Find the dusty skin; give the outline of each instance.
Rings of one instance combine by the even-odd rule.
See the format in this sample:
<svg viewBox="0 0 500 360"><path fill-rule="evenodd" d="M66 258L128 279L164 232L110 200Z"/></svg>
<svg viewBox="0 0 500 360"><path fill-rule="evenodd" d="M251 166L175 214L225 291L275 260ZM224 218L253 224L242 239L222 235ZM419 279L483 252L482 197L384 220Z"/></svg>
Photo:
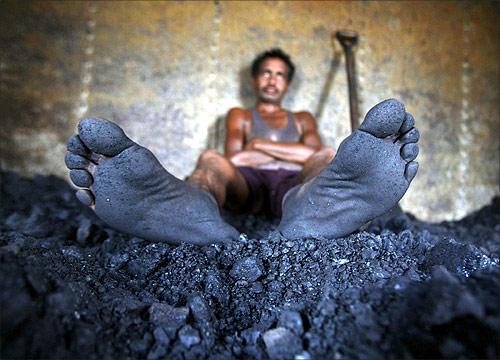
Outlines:
<svg viewBox="0 0 500 360"><path fill-rule="evenodd" d="M76 195L85 204L92 207L100 218L114 228L149 240L173 243L187 242L200 245L238 239L238 231L222 220L216 202L209 193L176 178L165 170L151 152L130 140L119 126L109 121L91 118L85 118L79 124L79 134L69 140L66 161L73 183L82 188ZM278 228L284 235L292 238L301 237L324 237L331 238L344 236L354 231L360 226L393 207L404 194L417 171L418 165L414 160L418 153L418 131L414 126L413 118L399 101L390 98L371 109L358 130L344 140L332 162L317 176L306 183L293 188L285 197L282 220Z"/></svg>
<svg viewBox="0 0 500 360"><path fill-rule="evenodd" d="M69 153L65 161L71 170L70 175L76 186L88 187L88 190L79 190L76 195L84 204L92 206L98 216L107 223L118 230L154 241L165 241L170 243L191 242L199 245L239 238L239 233L220 218L217 204L210 194L176 178L167 172L149 150L132 142L117 125L108 121L88 118L82 120L79 125L79 135L71 138L68 144Z"/></svg>
<svg viewBox="0 0 500 360"><path fill-rule="evenodd" d="M418 169L418 164L414 160L418 153L419 132L414 126L414 118L405 111L403 104L393 99L389 99L373 107L367 114L364 121L357 130L343 141L334 160L317 176L309 181L290 190L285 197L283 207L283 217L278 228L288 238L313 237L335 238L348 235L369 221L391 209L402 197L407 190Z"/></svg>

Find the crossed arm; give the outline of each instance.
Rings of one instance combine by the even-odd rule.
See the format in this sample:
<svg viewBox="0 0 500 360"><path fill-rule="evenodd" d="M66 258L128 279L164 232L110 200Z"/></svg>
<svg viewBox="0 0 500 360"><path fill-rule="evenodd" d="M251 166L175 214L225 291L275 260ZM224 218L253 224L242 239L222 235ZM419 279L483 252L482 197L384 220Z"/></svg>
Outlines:
<svg viewBox="0 0 500 360"><path fill-rule="evenodd" d="M310 113L306 112L297 113L296 116L301 128L301 143L291 143L277 142L265 139L255 139L247 144L244 143L245 137L245 126L248 126L248 113L241 109L232 109L228 114L226 121L227 137L226 135L225 153L226 157L230 159L233 164L239 166L254 166L278 160L303 165L309 157L321 148L321 142L316 123L314 119Z"/></svg>

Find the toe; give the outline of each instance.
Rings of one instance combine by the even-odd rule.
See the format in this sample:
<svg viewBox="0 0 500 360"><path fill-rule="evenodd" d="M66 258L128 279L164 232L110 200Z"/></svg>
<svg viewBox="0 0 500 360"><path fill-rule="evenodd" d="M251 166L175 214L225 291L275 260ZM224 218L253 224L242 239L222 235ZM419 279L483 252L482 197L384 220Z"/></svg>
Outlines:
<svg viewBox="0 0 500 360"><path fill-rule="evenodd" d="M70 169L85 169L90 166L90 161L84 157L79 155L68 152L65 157L65 162L66 166Z"/></svg>
<svg viewBox="0 0 500 360"><path fill-rule="evenodd" d="M418 144L414 143L409 143L402 146L401 151L401 156L405 161L410 162L414 160L417 156L419 152L419 148Z"/></svg>
<svg viewBox="0 0 500 360"><path fill-rule="evenodd" d="M87 157L89 157L91 154L90 150L85 146L78 135L73 135L68 139L67 148L68 151L75 154L80 155Z"/></svg>
<svg viewBox="0 0 500 360"><path fill-rule="evenodd" d="M80 202L82 202L84 205L89 206L94 205L94 203L95 203L93 194L88 190L81 189L76 192L76 196Z"/></svg>
<svg viewBox="0 0 500 360"><path fill-rule="evenodd" d="M94 118L85 118L79 122L78 128L79 135L84 144L93 152L107 156L115 156L127 148L134 144L125 134L119 126L112 122Z"/></svg>
<svg viewBox="0 0 500 360"><path fill-rule="evenodd" d="M405 177L408 182L411 182L415 176L418 170L418 168L419 166L417 162L413 161L406 165L405 172Z"/></svg>
<svg viewBox="0 0 500 360"><path fill-rule="evenodd" d="M399 138L399 141L404 144L411 143L417 143L420 137L419 130L416 128L412 128L412 129L403 135Z"/></svg>
<svg viewBox="0 0 500 360"><path fill-rule="evenodd" d="M402 134L406 133L410 130L415 126L415 122L414 118L410 113L406 113L406 115L402 125L399 131L399 133L403 133Z"/></svg>
<svg viewBox="0 0 500 360"><path fill-rule="evenodd" d="M93 181L91 174L85 170L79 169L74 169L70 171L70 176L71 180L76 186L89 188L92 185Z"/></svg>
<svg viewBox="0 0 500 360"><path fill-rule="evenodd" d="M406 117L406 112L403 104L397 100L393 99L388 99L378 104L371 109L370 109L359 129L367 132L379 138L384 138L398 133Z"/></svg>

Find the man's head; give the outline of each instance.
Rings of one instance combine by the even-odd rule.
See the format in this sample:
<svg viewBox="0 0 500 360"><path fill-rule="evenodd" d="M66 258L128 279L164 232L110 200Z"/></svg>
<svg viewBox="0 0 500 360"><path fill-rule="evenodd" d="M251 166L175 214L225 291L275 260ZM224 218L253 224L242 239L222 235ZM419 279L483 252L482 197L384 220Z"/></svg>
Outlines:
<svg viewBox="0 0 500 360"><path fill-rule="evenodd" d="M267 51L260 53L254 60L252 64L252 77L255 79L259 73L260 67L265 60L269 58L274 58L281 59L286 65L288 69L287 72L287 80L290 84L294 75L295 70L295 66L291 60L290 56L283 51L279 48L274 48Z"/></svg>
<svg viewBox="0 0 500 360"><path fill-rule="evenodd" d="M288 86L294 76L295 66L291 61L289 56L280 49L275 48L259 54L252 64L252 74L253 82L259 101L270 103L280 103L288 88Z"/></svg>

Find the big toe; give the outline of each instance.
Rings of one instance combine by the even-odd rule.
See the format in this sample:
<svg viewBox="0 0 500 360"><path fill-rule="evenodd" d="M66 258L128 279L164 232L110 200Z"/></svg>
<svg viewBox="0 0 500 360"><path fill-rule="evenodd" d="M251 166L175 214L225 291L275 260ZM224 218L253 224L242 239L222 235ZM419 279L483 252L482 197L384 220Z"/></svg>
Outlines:
<svg viewBox="0 0 500 360"><path fill-rule="evenodd" d="M127 148L133 145L133 141L129 139L121 128L116 124L110 121L94 118L83 118L78 125L79 136L85 145L93 152L107 156L115 156Z"/></svg>
<svg viewBox="0 0 500 360"><path fill-rule="evenodd" d="M376 105L368 111L363 122L358 128L380 138L384 138L398 133L406 118L406 113L404 105L399 101L395 99L388 99Z"/></svg>

